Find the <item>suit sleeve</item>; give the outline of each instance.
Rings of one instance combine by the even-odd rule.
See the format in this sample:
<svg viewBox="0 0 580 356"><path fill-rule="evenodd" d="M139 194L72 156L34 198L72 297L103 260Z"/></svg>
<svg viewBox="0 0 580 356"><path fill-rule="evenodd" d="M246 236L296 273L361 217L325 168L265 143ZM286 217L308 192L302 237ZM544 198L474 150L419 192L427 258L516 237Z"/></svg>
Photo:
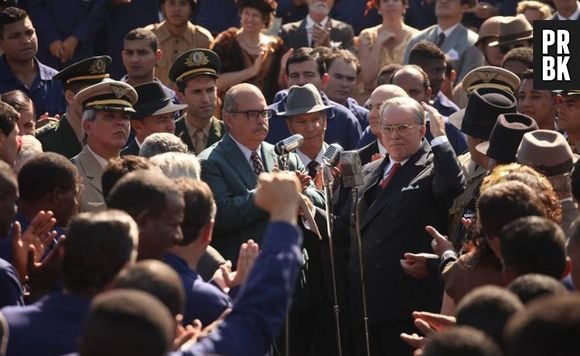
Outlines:
<svg viewBox="0 0 580 356"><path fill-rule="evenodd" d="M49 45L53 42L61 39L57 31L57 27L54 23L50 12L48 9L47 0L30 0L28 11L31 19L34 24L35 29L37 33L41 33L44 38L45 38L44 42Z"/></svg>
<svg viewBox="0 0 580 356"><path fill-rule="evenodd" d="M272 341L277 337L282 327L294 287L299 267L301 236L300 231L294 226L280 222L270 224L264 236L262 250L246 283L237 299L231 312L217 330L193 346L190 350L183 352L184 355L203 355L212 354L249 356L266 354Z"/></svg>
<svg viewBox="0 0 580 356"><path fill-rule="evenodd" d="M464 54L463 63L457 77L457 82L460 82L464 77L464 76L472 70L482 65L483 65L483 56L479 50L475 45L471 45L466 48Z"/></svg>
<svg viewBox="0 0 580 356"><path fill-rule="evenodd" d="M82 22L81 20L72 33L80 42L85 42L90 39L94 37L104 21L105 22L107 1L105 0L92 0L93 4L89 12Z"/></svg>
<svg viewBox="0 0 580 356"><path fill-rule="evenodd" d="M432 188L433 189L433 193L437 199L448 199L451 201L465 189L465 178L459 162L451 145L448 141L432 148L434 157L433 162L434 168L434 176Z"/></svg>

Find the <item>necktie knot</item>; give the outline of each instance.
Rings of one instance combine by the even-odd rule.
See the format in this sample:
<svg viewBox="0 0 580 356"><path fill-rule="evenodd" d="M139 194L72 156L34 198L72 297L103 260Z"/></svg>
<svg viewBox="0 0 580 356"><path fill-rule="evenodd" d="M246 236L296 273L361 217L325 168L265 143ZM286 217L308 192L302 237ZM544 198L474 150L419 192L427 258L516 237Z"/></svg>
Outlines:
<svg viewBox="0 0 580 356"><path fill-rule="evenodd" d="M438 36L436 41L436 45L440 47L442 45L446 38L445 33L441 32L440 32Z"/></svg>

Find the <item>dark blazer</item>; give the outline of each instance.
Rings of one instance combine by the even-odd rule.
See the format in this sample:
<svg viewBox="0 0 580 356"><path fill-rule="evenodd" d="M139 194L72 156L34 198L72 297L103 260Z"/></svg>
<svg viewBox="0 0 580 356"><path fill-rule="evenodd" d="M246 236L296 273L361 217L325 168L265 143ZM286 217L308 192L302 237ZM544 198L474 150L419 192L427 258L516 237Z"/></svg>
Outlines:
<svg viewBox="0 0 580 356"><path fill-rule="evenodd" d="M230 135L225 135L223 139L202 152L198 157L201 163L202 171L201 177L210 187L214 194L217 206L217 212L212 244L226 259L236 263L240 244L251 238L260 242L269 218L267 213L255 205L254 197L257 179L249 163ZM282 167L273 145L263 142L261 148L261 153L265 170L270 172L276 167ZM316 205L324 206L322 195L313 188L308 188L305 193ZM297 155L291 154L288 161L290 171L299 170L305 172L304 167Z"/></svg>
<svg viewBox="0 0 580 356"><path fill-rule="evenodd" d="M123 148L120 152L120 156L133 155L138 156L140 151L140 150L139 146L138 146L135 138L133 138L130 143L130 144Z"/></svg>
<svg viewBox="0 0 580 356"><path fill-rule="evenodd" d="M437 312L440 308L442 289L438 275L434 274L420 280L405 273L400 266L400 260L405 252L432 252L430 244L431 239L425 231L425 225L432 225L440 231L446 232L447 212L454 197L463 191L465 182L460 165L450 144L444 143L433 148L424 140L422 146L398 171L384 190L377 186L383 175L384 168L389 161L388 157L370 163L363 168L363 183L358 204L358 212L362 242L362 256L366 287L367 309L371 324L411 321L411 312L415 310L424 310ZM361 323L360 283L356 245L351 239L351 252L349 266L349 274L351 309L355 322Z"/></svg>
<svg viewBox="0 0 580 356"><path fill-rule="evenodd" d="M36 133L36 137L41 143L45 152L53 152L58 153L70 159L80 153L82 146L77 137L69 122L66 113L64 113L58 123L49 124L39 129Z"/></svg>
<svg viewBox="0 0 580 356"><path fill-rule="evenodd" d="M279 35L282 39L286 49L292 48L295 49L302 47L310 47L310 43L308 43L308 37L306 27L306 19L286 24L280 29ZM352 50L354 47L353 40L354 34L352 26L341 21L330 18L327 26L331 27L330 36L331 41L340 43L340 48Z"/></svg>
<svg viewBox="0 0 580 356"><path fill-rule="evenodd" d="M367 145L363 147L358 149L359 156L361 160L361 164L364 165L371 162L373 154L379 153L379 151L378 142L376 138L374 141Z"/></svg>
<svg viewBox="0 0 580 356"><path fill-rule="evenodd" d="M208 147L219 141L226 133L226 126L224 122L212 116L211 120L211 124L210 133L208 139L207 147ZM186 119L186 114L185 114L175 122L175 135L181 138L191 152L195 152L195 148L191 139L191 137L187 130L184 120Z"/></svg>

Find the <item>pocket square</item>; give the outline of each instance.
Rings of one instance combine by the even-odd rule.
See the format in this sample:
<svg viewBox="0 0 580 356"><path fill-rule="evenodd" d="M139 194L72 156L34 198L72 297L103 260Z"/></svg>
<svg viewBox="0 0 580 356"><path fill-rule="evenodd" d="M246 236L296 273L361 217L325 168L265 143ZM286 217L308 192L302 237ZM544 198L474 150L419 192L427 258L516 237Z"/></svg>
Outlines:
<svg viewBox="0 0 580 356"><path fill-rule="evenodd" d="M417 183L416 185L412 186L414 185L409 185L405 187L402 188L401 191L402 192L410 190L414 190L419 189L419 185Z"/></svg>

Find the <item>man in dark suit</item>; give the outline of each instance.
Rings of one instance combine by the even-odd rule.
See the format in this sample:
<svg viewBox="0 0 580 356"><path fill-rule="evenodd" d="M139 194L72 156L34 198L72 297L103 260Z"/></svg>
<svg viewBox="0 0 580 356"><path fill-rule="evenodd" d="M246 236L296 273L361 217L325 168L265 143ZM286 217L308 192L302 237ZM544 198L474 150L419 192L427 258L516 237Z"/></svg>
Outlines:
<svg viewBox="0 0 580 356"><path fill-rule="evenodd" d="M212 189L217 205L217 213L212 245L227 259L236 261L240 244L250 238L260 243L268 220L268 213L256 206L253 199L257 181L257 175L261 172L270 172L276 168L284 169L284 164L274 150L274 145L263 142L268 132L268 120L270 113L263 95L258 88L250 84L239 84L229 89L224 98L222 117L228 128L228 133L218 142L202 152L199 156L202 168L202 178ZM288 171L299 171L304 193L317 205L323 206L322 196L310 185L310 178L304 173L304 166L294 153L288 155L287 165Z"/></svg>
<svg viewBox="0 0 580 356"><path fill-rule="evenodd" d="M409 55L412 48L419 42L425 40L434 43L442 49L448 57L457 73L457 81L461 81L466 74L473 69L483 64L483 57L481 53L475 45L478 38L477 34L463 26L461 22L463 15L467 10L469 5L469 0L436 0L435 11L437 18L437 24L429 27L422 31L412 36L406 48L404 58L404 64L409 63Z"/></svg>
<svg viewBox="0 0 580 356"><path fill-rule="evenodd" d="M425 226L430 225L446 230L447 211L452 201L464 188L464 178L454 152L445 134L445 127L442 117L432 108L418 103L410 98L400 97L387 100L384 105L381 122L381 141L387 150L388 155L365 166L362 173L363 181L358 207L358 213L362 243L362 257L367 303L367 314L369 318L371 355L411 355L413 351L400 340L399 335L405 328L414 329L411 314L415 310L439 311L442 291L438 277L434 274L419 280L405 273L401 260L404 252L420 252L431 251L429 235L425 232ZM363 353L361 292L357 244L353 242L349 267L350 301L351 322L357 335L358 355ZM430 131L434 137L430 145L425 139L425 110L431 119ZM346 230L337 225L337 230Z"/></svg>
<svg viewBox="0 0 580 356"><path fill-rule="evenodd" d="M48 124L36 131L36 136L42 144L43 150L58 153L70 159L81 151L84 134L81 125L82 108L74 103L74 98L76 94L86 87L96 84L102 80L109 77L108 70L111 63L111 58L107 56L97 56L88 58L73 64L64 69L55 75L53 79L62 81L64 88L64 97L67 104L66 113L63 114L58 122Z"/></svg>
<svg viewBox="0 0 580 356"><path fill-rule="evenodd" d="M341 21L332 19L328 15L334 4L334 0L307 0L308 6L308 14L305 19L283 25L279 34L287 48L313 47L322 46L334 48L340 48L352 50L354 48L353 41L353 30L352 26Z"/></svg>
<svg viewBox="0 0 580 356"><path fill-rule="evenodd" d="M226 131L225 124L214 116L217 99L216 79L221 67L220 59L215 52L205 49L194 49L186 52L176 59L170 70L169 79L177 84L177 95L181 103L188 104L185 115L176 122L175 134L182 139L191 152L199 153L221 139Z"/></svg>
<svg viewBox="0 0 580 356"><path fill-rule="evenodd" d="M127 155L138 155L141 147L144 141L149 135L159 132L165 132L173 134L175 130L174 116L176 112L185 109L188 105L174 104L164 90L160 82L151 82L142 85L136 86L135 89L138 95L138 100L134 106L136 112L131 118L131 127L135 133L135 137L130 142L120 153L122 156Z"/></svg>

